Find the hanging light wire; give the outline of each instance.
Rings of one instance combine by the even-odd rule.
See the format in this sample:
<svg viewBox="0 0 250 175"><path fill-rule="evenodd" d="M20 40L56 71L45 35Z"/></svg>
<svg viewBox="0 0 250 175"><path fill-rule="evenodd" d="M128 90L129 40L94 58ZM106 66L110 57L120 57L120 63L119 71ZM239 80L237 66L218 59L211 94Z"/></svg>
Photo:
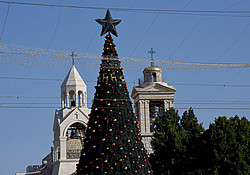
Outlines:
<svg viewBox="0 0 250 175"><path fill-rule="evenodd" d="M11 44L0 42L0 63L8 64L27 65L43 66L62 67L68 67L71 61L70 51L55 50L30 47ZM163 69L221 69L242 68L246 68L250 67L250 64L240 64L232 63L234 64L226 63L213 63L191 62L167 61L164 60L153 60L154 63L159 65ZM77 59L78 67L93 68L99 67L97 61L101 59L106 59L99 56L99 55L84 53L79 52L77 55ZM138 58L120 57L119 59L126 62L124 67L128 69L144 69L146 64L142 63L148 63L153 62L151 60L142 59ZM86 59L93 60L86 63ZM141 63L135 65L133 62Z"/></svg>

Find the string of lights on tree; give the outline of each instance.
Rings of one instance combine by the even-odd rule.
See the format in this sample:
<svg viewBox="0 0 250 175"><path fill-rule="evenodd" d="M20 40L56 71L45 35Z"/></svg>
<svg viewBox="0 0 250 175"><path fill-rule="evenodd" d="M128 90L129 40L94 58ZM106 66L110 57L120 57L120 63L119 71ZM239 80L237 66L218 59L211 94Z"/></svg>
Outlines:
<svg viewBox="0 0 250 175"><path fill-rule="evenodd" d="M100 68L99 76L97 82L96 91L89 116L89 121L87 125L87 129L85 135L84 144L79 162L77 166L77 175L100 175L105 174L112 175L119 174L130 175L134 174L139 175L152 174L151 166L148 160L148 154L141 140L142 138L140 132L138 119L133 111L132 105L127 88L126 82L124 78L123 69L120 64L121 62L118 57L116 46L110 33L107 34L105 38L104 50L102 54L103 59ZM112 19L108 10L105 19L99 22L103 27L102 35L108 32L112 32L116 36L118 35L114 27L117 21Z"/></svg>

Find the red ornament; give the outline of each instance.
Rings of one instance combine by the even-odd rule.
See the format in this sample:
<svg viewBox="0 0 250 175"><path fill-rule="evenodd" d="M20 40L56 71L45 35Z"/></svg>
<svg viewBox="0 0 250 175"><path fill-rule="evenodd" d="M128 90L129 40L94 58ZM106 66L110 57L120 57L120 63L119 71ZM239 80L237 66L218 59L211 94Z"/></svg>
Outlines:
<svg viewBox="0 0 250 175"><path fill-rule="evenodd" d="M135 146L135 149L137 149L137 146Z"/></svg>
<svg viewBox="0 0 250 175"><path fill-rule="evenodd" d="M118 107L119 107L119 104L115 105Z"/></svg>
<svg viewBox="0 0 250 175"><path fill-rule="evenodd" d="M133 153L129 152L129 156L130 155Z"/></svg>
<svg viewBox="0 0 250 175"><path fill-rule="evenodd" d="M137 167L140 169L141 169L141 166Z"/></svg>
<svg viewBox="0 0 250 175"><path fill-rule="evenodd" d="M127 102L127 100L124 101Z"/></svg>
<svg viewBox="0 0 250 175"><path fill-rule="evenodd" d="M106 84L109 86L110 86L110 83Z"/></svg>
<svg viewBox="0 0 250 175"><path fill-rule="evenodd" d="M102 113L104 110L105 109L101 109Z"/></svg>
<svg viewBox="0 0 250 175"><path fill-rule="evenodd" d="M91 165L93 162L90 162Z"/></svg>
<svg viewBox="0 0 250 175"><path fill-rule="evenodd" d="M105 120L107 120L106 116L104 119Z"/></svg>
<svg viewBox="0 0 250 175"><path fill-rule="evenodd" d="M116 154L113 154L113 156L116 156Z"/></svg>
<svg viewBox="0 0 250 175"><path fill-rule="evenodd" d="M138 138L138 142L140 139L141 138Z"/></svg>
<svg viewBox="0 0 250 175"><path fill-rule="evenodd" d="M105 153L101 153L102 157L104 154Z"/></svg>
<svg viewBox="0 0 250 175"><path fill-rule="evenodd" d="M113 167L110 167L110 170L113 170Z"/></svg>
<svg viewBox="0 0 250 175"><path fill-rule="evenodd" d="M130 120L127 120L127 122L130 122Z"/></svg>

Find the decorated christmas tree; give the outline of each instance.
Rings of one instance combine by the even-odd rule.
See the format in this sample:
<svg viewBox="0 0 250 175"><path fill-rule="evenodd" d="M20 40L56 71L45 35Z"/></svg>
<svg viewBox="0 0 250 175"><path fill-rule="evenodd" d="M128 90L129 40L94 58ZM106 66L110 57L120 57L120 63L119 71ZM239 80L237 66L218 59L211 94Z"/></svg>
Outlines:
<svg viewBox="0 0 250 175"><path fill-rule="evenodd" d="M139 126L139 122L133 111L132 105L127 88L125 78L124 80L123 68L121 68L120 63L114 42L110 32L116 36L117 34L115 27L121 20L112 19L108 10L105 19L97 19L96 21L101 24L103 28L101 36L108 32L105 38L104 50L102 54L103 58L101 63L99 76L97 82L96 91L93 102L87 128L85 135L84 143L79 162L77 166L77 175L101 175L105 174L110 175L116 175L120 174L127 175L139 175L152 174L151 166L148 160L148 154L141 140L141 136Z"/></svg>

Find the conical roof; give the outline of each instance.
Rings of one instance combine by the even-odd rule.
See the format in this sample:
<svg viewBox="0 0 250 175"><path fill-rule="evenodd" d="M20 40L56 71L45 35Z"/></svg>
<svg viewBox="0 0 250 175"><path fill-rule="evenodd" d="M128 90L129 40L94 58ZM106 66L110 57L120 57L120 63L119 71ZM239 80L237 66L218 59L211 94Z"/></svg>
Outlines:
<svg viewBox="0 0 250 175"><path fill-rule="evenodd" d="M86 86L86 85L78 72L75 66L73 64L69 72L63 82L61 86L62 87L70 86L75 85Z"/></svg>

